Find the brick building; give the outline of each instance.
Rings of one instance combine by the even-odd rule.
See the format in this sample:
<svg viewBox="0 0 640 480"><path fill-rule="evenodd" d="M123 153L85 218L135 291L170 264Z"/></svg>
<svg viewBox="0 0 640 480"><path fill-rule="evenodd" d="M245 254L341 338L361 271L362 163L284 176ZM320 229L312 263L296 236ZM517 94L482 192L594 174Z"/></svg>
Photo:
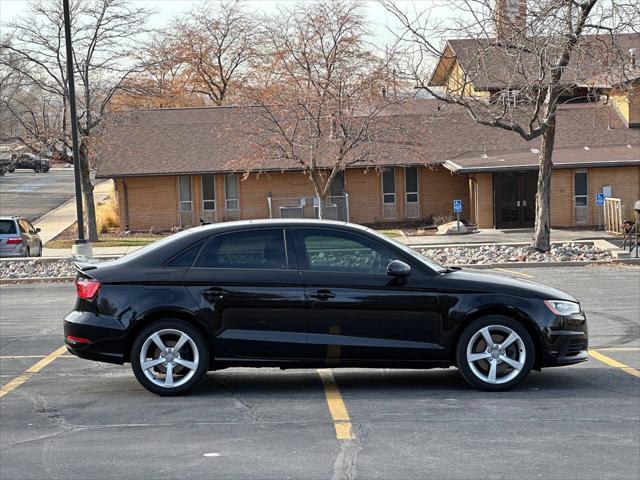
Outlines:
<svg viewBox="0 0 640 480"><path fill-rule="evenodd" d="M133 230L168 230L174 227L238 219L281 217L284 213L311 217L315 215L312 185L307 177L293 165L275 163L267 165L254 158L255 166L238 161L249 157L252 146L246 127L252 107L213 107L139 111L122 118L107 128L104 146L99 157L97 178L111 178L115 181L122 223ZM364 164L345 170L336 181L335 202L348 197L348 205L333 216L359 223L397 222L452 215L452 199L464 199L463 217L480 226L504 228L530 226L536 167L536 142L525 142L516 134L475 124L461 108L437 103L433 100L414 100L379 120L402 128L389 129L389 138L378 138L379 148L371 149L375 154ZM555 160L556 168L552 176L552 226L596 225L599 221L592 197L604 187L610 187L611 194L623 200L624 215L629 217L632 203L640 197L640 130L628 127L613 104L591 103L562 106L559 113Z"/></svg>

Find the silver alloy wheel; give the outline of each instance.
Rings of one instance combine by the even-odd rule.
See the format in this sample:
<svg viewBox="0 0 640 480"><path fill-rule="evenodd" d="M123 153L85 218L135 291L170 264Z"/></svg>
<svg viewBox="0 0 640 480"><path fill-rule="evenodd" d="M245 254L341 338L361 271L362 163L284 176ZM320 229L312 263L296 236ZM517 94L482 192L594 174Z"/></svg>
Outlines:
<svg viewBox="0 0 640 480"><path fill-rule="evenodd" d="M524 367L527 353L523 340L515 331L508 327L501 325L491 325L482 328L474 334L468 342L466 354L467 362L474 375L484 382L491 384L500 384L507 383L518 375Z"/></svg>
<svg viewBox="0 0 640 480"><path fill-rule="evenodd" d="M156 385L169 389L178 387L188 382L194 375L199 363L199 354L197 346L191 337L182 331L174 329L163 329L150 335L145 341L141 348L139 360L141 369L146 377Z"/></svg>

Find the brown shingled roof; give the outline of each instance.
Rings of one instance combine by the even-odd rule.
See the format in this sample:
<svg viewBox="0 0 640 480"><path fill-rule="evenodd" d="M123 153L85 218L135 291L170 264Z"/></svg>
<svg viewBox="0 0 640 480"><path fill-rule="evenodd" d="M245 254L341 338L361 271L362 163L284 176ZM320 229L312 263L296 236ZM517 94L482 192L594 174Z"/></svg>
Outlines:
<svg viewBox="0 0 640 480"><path fill-rule="evenodd" d="M431 86L442 86L446 84L449 70L453 65L451 56L455 58L477 91L486 91L513 88L536 81L539 69L535 52L542 44L536 46L536 39L531 39L531 52L527 51L527 45L508 48L501 44L496 39L467 38L448 40L439 64L429 82ZM634 47L640 52L640 33L611 35L591 35L582 37L578 46L563 74L563 84L580 86L605 88L637 78L639 74L638 68L631 68L629 49Z"/></svg>
<svg viewBox="0 0 640 480"><path fill-rule="evenodd" d="M261 129L262 118L256 112L258 107L213 107L207 108L162 109L138 111L117 116L107 125L102 149L99 153L97 178L136 176L189 174L252 170L271 171L300 169L295 165L283 160L262 158L257 153L260 140L255 133ZM476 124L461 106L441 104L434 100L414 100L403 105L400 111L391 111L375 119L376 135L366 147L370 153L368 160L358 166L381 166L435 164L480 153L528 152L530 148L539 146L537 141L527 142L514 133ZM557 149L570 148L624 146L628 144L637 145L640 140L640 132L626 127L613 107L599 104L577 104L560 106L556 139Z"/></svg>

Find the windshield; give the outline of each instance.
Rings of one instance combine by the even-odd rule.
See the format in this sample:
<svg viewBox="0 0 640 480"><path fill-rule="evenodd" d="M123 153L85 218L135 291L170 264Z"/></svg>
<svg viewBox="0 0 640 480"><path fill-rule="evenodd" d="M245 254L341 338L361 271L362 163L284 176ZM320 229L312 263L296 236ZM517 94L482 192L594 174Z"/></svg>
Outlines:
<svg viewBox="0 0 640 480"><path fill-rule="evenodd" d="M421 254L417 251L406 245L391 238L381 234L374 230L370 229L368 230L378 237L383 239L387 242L391 243L409 255L416 260L425 265L429 268L437 273L446 272L447 268L437 263Z"/></svg>
<svg viewBox="0 0 640 480"><path fill-rule="evenodd" d="M139 257L159 248L161 248L165 245L178 239L191 235L193 229L187 229L153 242L143 247L125 255L120 258L124 261L128 261Z"/></svg>

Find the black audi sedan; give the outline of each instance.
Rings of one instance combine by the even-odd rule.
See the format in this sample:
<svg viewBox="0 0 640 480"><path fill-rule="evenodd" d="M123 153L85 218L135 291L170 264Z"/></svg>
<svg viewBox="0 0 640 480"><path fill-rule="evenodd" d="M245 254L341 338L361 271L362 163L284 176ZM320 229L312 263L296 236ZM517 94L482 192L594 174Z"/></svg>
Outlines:
<svg viewBox="0 0 640 480"><path fill-rule="evenodd" d="M579 302L571 295L547 286L503 276L440 266L404 245L364 227L346 223L306 220L268 220L224 223L193 228L163 239L117 260L97 263L76 262L78 273L76 281L77 301L74 310L64 318L64 339L70 352L82 358L119 364L130 362L140 384L160 396L182 394L197 386L207 371L237 366L296 368L329 367L442 368L456 366L467 383L484 390L505 390L521 382L532 369L571 364L587 360L587 322Z"/></svg>

